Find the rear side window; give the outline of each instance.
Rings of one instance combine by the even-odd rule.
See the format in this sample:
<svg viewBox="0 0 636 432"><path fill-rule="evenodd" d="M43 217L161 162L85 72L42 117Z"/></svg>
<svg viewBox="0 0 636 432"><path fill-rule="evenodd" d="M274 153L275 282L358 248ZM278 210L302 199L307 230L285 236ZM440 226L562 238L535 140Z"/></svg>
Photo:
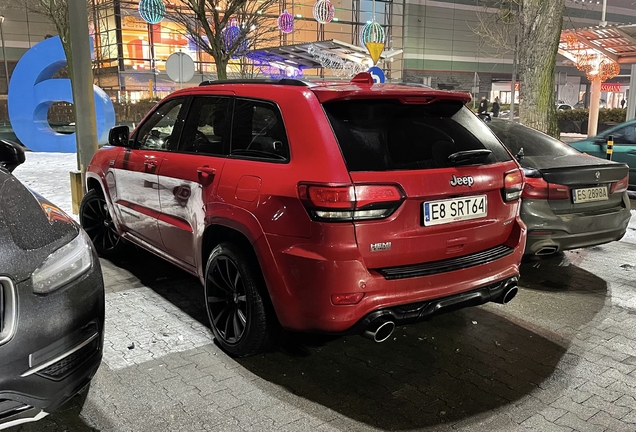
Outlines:
<svg viewBox="0 0 636 432"><path fill-rule="evenodd" d="M510 156L485 124L459 102L453 101L441 101L426 105L418 104L403 104L397 100L368 100L329 101L324 107L350 171L378 171L441 168L451 166L448 157L456 152L474 150L490 150L492 154L474 163L487 164L511 160Z"/></svg>
<svg viewBox="0 0 636 432"><path fill-rule="evenodd" d="M289 160L289 150L288 141L282 117L279 108L271 102L252 100L237 98L235 102L233 119L232 124L231 155L235 156L262 159L283 162Z"/></svg>
<svg viewBox="0 0 636 432"><path fill-rule="evenodd" d="M555 157L576 154L581 154L578 151L556 139L531 128L526 127L517 123L506 121L495 121L488 122L488 125L491 129L510 151L512 154L516 155L523 149L523 155L529 157Z"/></svg>

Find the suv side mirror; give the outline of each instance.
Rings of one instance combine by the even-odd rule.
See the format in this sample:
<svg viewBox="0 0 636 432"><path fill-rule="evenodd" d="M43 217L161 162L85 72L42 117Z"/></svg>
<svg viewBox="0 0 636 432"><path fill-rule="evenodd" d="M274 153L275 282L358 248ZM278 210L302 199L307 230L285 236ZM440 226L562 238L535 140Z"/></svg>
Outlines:
<svg viewBox="0 0 636 432"><path fill-rule="evenodd" d="M130 134L129 127L125 125L119 125L110 129L109 134L108 141L110 145L114 146L118 146L125 147L129 145L129 136Z"/></svg>
<svg viewBox="0 0 636 432"><path fill-rule="evenodd" d="M0 140L0 167L4 168L11 172L18 166L24 162L25 162L25 158L24 149L21 145L9 140Z"/></svg>
<svg viewBox="0 0 636 432"><path fill-rule="evenodd" d="M598 137L596 138L592 141L596 144L602 145L606 143L606 139L601 137Z"/></svg>

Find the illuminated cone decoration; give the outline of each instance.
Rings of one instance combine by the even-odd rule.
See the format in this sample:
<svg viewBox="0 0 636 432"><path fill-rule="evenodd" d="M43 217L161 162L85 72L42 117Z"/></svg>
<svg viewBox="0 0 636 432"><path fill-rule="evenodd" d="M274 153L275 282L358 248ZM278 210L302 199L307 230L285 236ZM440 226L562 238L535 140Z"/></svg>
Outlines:
<svg viewBox="0 0 636 432"><path fill-rule="evenodd" d="M278 17L277 22L278 27L281 32L288 34L293 32L294 24L294 20L293 15L286 10Z"/></svg>
<svg viewBox="0 0 636 432"><path fill-rule="evenodd" d="M332 21L334 17L335 13L335 8L332 3L328 0L318 0L315 4L313 8L313 15L316 21L321 24L326 24Z"/></svg>
<svg viewBox="0 0 636 432"><path fill-rule="evenodd" d="M139 13L142 19L151 24L156 24L162 21L165 15L166 9L164 3L160 0L140 0L138 7Z"/></svg>

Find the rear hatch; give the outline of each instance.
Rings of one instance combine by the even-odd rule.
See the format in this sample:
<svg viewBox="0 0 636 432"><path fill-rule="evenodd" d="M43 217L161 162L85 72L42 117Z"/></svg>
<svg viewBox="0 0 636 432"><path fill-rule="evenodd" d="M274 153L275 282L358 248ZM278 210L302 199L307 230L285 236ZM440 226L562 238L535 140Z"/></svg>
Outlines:
<svg viewBox="0 0 636 432"><path fill-rule="evenodd" d="M518 165L492 133L452 92L446 100L436 92L436 98L425 99L384 96L380 98L359 99L355 98L323 100L323 106L339 144L354 185L358 208L371 210L358 212L360 217L353 216L358 246L368 268L377 269L435 262L458 262L457 258L482 254L483 259L471 263L487 262L500 256L515 224L510 223L518 211L518 197L522 184L522 177ZM509 202L505 201L505 178L508 173ZM513 249L507 248L502 254L510 253Z"/></svg>
<svg viewBox="0 0 636 432"><path fill-rule="evenodd" d="M502 121L494 121L488 124L510 151L518 157L526 175L526 182L522 196L526 199L547 199L550 208L556 215L579 214L595 215L616 211L617 207L623 207L623 193L627 189L628 177L628 169L626 165L584 154L560 141L535 130L520 125Z"/></svg>

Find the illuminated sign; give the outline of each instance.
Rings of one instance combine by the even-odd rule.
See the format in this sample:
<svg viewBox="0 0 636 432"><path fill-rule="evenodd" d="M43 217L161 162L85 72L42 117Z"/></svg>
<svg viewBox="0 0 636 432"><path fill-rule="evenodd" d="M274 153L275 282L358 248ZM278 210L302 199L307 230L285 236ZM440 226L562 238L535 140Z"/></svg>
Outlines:
<svg viewBox="0 0 636 432"><path fill-rule="evenodd" d="M601 86L601 92L622 92L622 85L620 84L606 83L602 83Z"/></svg>
<svg viewBox="0 0 636 432"><path fill-rule="evenodd" d="M67 65L65 54L59 37L53 37L36 44L24 54L14 69L9 86L8 97L8 109L10 122L15 134L22 143L33 151L76 153L76 134L60 134L53 130L49 124L47 117L49 109L54 103L61 102L73 103L71 80L63 78L53 78L54 74ZM109 129L115 125L115 114L113 105L107 94L100 88L93 85L95 102L97 135L99 143L107 143Z"/></svg>

